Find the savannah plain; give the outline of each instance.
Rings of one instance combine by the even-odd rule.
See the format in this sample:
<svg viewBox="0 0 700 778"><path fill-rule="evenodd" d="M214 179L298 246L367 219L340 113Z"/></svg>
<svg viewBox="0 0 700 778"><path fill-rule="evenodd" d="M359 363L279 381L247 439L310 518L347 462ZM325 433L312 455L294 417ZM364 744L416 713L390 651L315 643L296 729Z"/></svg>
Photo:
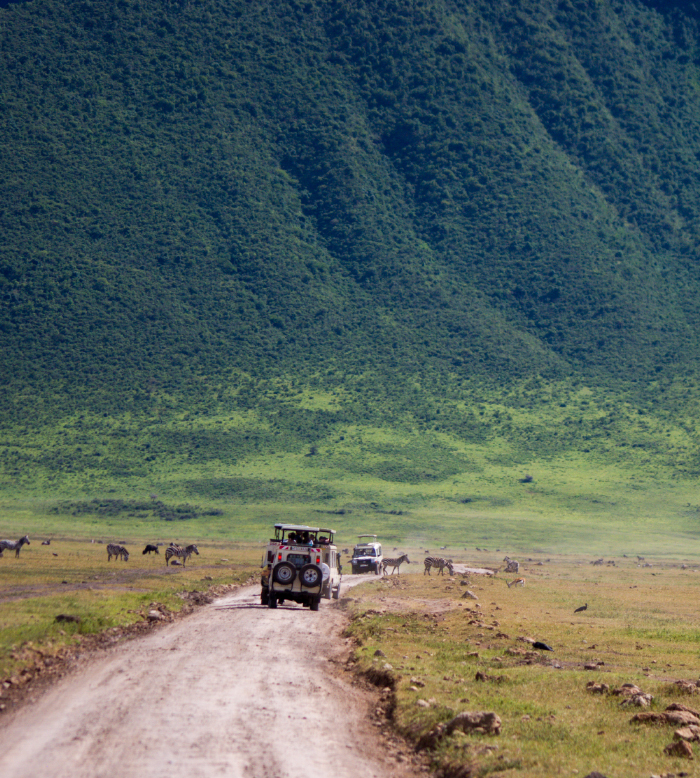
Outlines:
<svg viewBox="0 0 700 778"><path fill-rule="evenodd" d="M523 776L586 775L595 770L611 778L646 775L697 775L694 759L666 754L679 725L631 722L637 712L661 713L676 702L696 712L700 706L700 618L697 611L700 563L694 541L692 491L678 484L660 484L638 469L636 478L621 479L614 468L587 469L564 464L494 471L485 463L479 478L455 478L449 494L432 494L425 487L380 484L372 479L345 480L346 500L333 502L243 501L186 507L151 496L142 500L3 502L2 537L31 537L18 558L6 551L1 561L0 658L2 719L8 727L56 683L80 677L101 652L133 650L152 633L178 628L187 652L187 619L220 618L215 597L245 596L248 606L235 614L258 646L290 639L314 616L327 632L325 644L343 684L352 683L368 696L352 703L350 720L364 719L378 735L362 735L384 757L376 775L415 774L427 768L445 776ZM342 599L314 614L288 603L283 624L270 628L271 611L258 605L258 568L271 524L280 520L334 527L339 548L351 548L359 532L377 532L389 557L405 550L411 561L394 577L350 576L347 553ZM430 739L435 727L466 711L492 711L501 719L500 735L461 732ZM163 556L141 554L146 542L197 542L200 552L182 568L166 568ZM454 559L456 576L423 575L424 552ZM106 542L124 540L131 553L129 562L107 562ZM649 697L647 707L636 707L614 691L633 683ZM262 650L247 657L257 667L274 661L274 651ZM165 523L157 514L189 510L189 519ZM506 554L521 563L518 576L504 573ZM207 674L206 649L199 648L194 667ZM295 775L304 760L295 768L280 763L274 775ZM464 574L468 567L492 569L495 575ZM77 615L79 622L56 622L57 614ZM532 641L544 641L553 651L534 650ZM163 621L148 622L154 608L164 615ZM337 710L344 709L343 692L335 691ZM276 471L290 482L300 471ZM520 575L526 580L523 587L506 585ZM496 500L490 489L496 481L502 485ZM244 634L240 621L231 639ZM250 468L260 476L263 460Z"/></svg>

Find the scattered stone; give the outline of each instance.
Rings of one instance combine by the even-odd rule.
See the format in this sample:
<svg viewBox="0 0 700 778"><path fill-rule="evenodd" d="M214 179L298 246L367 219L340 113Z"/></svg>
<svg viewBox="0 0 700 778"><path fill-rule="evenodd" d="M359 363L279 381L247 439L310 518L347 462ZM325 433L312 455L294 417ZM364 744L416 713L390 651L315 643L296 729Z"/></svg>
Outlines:
<svg viewBox="0 0 700 778"><path fill-rule="evenodd" d="M609 685L604 683L598 683L591 681L586 684L586 688L590 693L599 694L607 694L610 690Z"/></svg>
<svg viewBox="0 0 700 778"><path fill-rule="evenodd" d="M463 594L461 598L464 599L469 599L478 600L478 597L470 590L466 590Z"/></svg>
<svg viewBox="0 0 700 778"><path fill-rule="evenodd" d="M634 715L629 723L637 723L667 725L671 725L681 727L693 724L700 725L700 719L696 716L686 711L667 711L663 712L643 712Z"/></svg>
<svg viewBox="0 0 700 778"><path fill-rule="evenodd" d="M645 693L637 685L630 683L625 683L620 687L612 691L612 694L618 696L634 696Z"/></svg>
<svg viewBox="0 0 700 778"><path fill-rule="evenodd" d="M594 771L583 777L586 778L607 778L607 776L596 771Z"/></svg>
<svg viewBox="0 0 700 778"><path fill-rule="evenodd" d="M656 712L643 712L634 715L630 720L630 723L657 724L666 724L667 720L664 713Z"/></svg>
<svg viewBox="0 0 700 778"><path fill-rule="evenodd" d="M418 687L424 687L425 685L424 681L421 680L414 677L410 677L410 683Z"/></svg>
<svg viewBox="0 0 700 778"><path fill-rule="evenodd" d="M597 670L598 668L598 664L596 663L585 663L583 667L583 669L588 671Z"/></svg>
<svg viewBox="0 0 700 778"><path fill-rule="evenodd" d="M679 740L670 744L664 748L664 753L669 756L689 759L693 759L693 752L691 747L685 740Z"/></svg>
<svg viewBox="0 0 700 778"><path fill-rule="evenodd" d="M66 614L59 614L55 617L55 621L61 623L80 623L82 619L78 616Z"/></svg>
<svg viewBox="0 0 700 778"><path fill-rule="evenodd" d="M386 655L381 649L377 649L374 653L374 656L377 657L386 657Z"/></svg>
<svg viewBox="0 0 700 778"><path fill-rule="evenodd" d="M688 726L680 728L674 732L674 737L677 739L693 742L700 741L700 727L697 725L688 725Z"/></svg>
<svg viewBox="0 0 700 778"><path fill-rule="evenodd" d="M700 725L700 718L693 712L686 710L678 710L674 709L670 710L667 708L664 714L668 723L677 726L684 726L692 724L696 725Z"/></svg>
<svg viewBox="0 0 700 778"><path fill-rule="evenodd" d="M443 738L451 735L458 730L466 734L471 733L500 735L501 721L499 716L492 712L462 712L446 723L439 724L419 739L417 746L417 750L428 749L434 749Z"/></svg>
<svg viewBox="0 0 700 778"><path fill-rule="evenodd" d="M691 695L700 693L700 688L697 682L690 681L684 680L676 680L673 685L675 691Z"/></svg>
<svg viewBox="0 0 700 778"><path fill-rule="evenodd" d="M148 611L147 617L149 621L163 621L166 617L159 611L152 609Z"/></svg>
<svg viewBox="0 0 700 778"><path fill-rule="evenodd" d="M653 695L646 693L648 694L638 694L625 697L620 703L620 706L627 706L631 705L639 707L649 707L653 699Z"/></svg>
<svg viewBox="0 0 700 778"><path fill-rule="evenodd" d="M428 708L430 707L430 703L423 699L419 699L416 701L416 705L423 708Z"/></svg>
<svg viewBox="0 0 700 778"><path fill-rule="evenodd" d="M700 712L697 711L681 703L672 703L666 707L665 711L684 711L689 713L699 718L700 720Z"/></svg>
<svg viewBox="0 0 700 778"><path fill-rule="evenodd" d="M475 676L475 680L478 682L486 682L490 681L493 682L500 683L506 680L505 676L494 676L486 674L480 671L478 671Z"/></svg>

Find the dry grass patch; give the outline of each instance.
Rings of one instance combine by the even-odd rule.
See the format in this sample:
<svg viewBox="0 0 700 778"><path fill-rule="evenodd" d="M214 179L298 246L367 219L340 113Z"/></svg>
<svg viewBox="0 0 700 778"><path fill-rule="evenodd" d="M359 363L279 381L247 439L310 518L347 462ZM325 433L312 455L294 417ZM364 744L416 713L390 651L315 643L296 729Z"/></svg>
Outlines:
<svg viewBox="0 0 700 778"><path fill-rule="evenodd" d="M636 559L615 559L615 566L597 566L585 561L556 557L543 564L520 562L526 586L508 589L502 577L471 576L468 587L459 579L430 578L416 573L402 575L400 580L371 581L355 590L354 614L350 632L360 641L357 656L360 668L381 667L393 677L395 700L391 713L398 729L416 741L464 711L493 711L502 721L500 737L456 731L435 741L432 753L438 765L472 765L474 776L496 772L534 778L546 775L585 775L594 770L617 778L693 771L687 760L664 754L664 749L673 739L674 727L631 723L632 716L642 709L611 692L630 682L653 697L647 710L660 712L676 701L700 709L700 688L692 686L700 676L700 616L696 609L700 575L671 560L655 562L653 568L640 567ZM597 694L586 688L590 681L609 686ZM554 651L536 650L532 641L546 642ZM475 593L479 600L462 599L466 588ZM682 679L693 682L682 688L674 682ZM574 614L575 608L587 603L587 610Z"/></svg>
<svg viewBox="0 0 700 778"><path fill-rule="evenodd" d="M204 592L217 586L248 581L259 562L259 546L252 544L198 543L200 555L192 557L185 567L166 567L163 546L159 555L142 555L144 543L125 544L130 551L129 562L107 561L106 545L78 539L53 539L48 547L35 542L22 548L19 559L6 553L0 561L0 679L16 675L32 658L24 649L26 645L56 653L79 637L127 626L144 620L153 602L169 611L178 613L187 601L182 596L184 592ZM58 615L75 617L67 621L56 621Z"/></svg>

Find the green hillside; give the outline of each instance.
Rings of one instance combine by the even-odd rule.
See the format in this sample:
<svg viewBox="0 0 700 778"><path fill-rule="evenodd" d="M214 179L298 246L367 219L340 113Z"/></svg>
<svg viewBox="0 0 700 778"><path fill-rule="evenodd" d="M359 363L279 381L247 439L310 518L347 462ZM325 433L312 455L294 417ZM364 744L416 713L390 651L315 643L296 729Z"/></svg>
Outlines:
<svg viewBox="0 0 700 778"><path fill-rule="evenodd" d="M0 330L3 446L1 487L7 495L142 492L152 484L212 500L241 496L220 483L260 484L275 476L273 457L292 457L305 467L272 495L278 500L298 491L321 500L339 472L396 484L445 484L476 469L470 446L494 466L521 470L531 461L574 455L593 467L643 468L664 478L684 478L699 471L700 447L693 416L698 404L700 196L700 41L697 4L623 0L501 0L252 1L33 0L0 8ZM364 428L383 436L370 457L357 437Z"/></svg>

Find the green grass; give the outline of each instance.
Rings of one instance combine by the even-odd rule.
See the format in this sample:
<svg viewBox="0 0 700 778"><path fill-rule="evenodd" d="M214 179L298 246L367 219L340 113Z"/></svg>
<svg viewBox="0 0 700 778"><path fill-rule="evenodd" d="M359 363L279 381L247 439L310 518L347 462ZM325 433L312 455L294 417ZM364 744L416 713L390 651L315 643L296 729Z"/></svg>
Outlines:
<svg viewBox="0 0 700 778"><path fill-rule="evenodd" d="M83 635L91 635L143 621L150 607L156 602L172 612L179 612L188 602L180 594L185 591L204 591L221 584L244 583L255 573L259 558L254 546L221 542L197 542L201 555L192 557L185 568L166 567L163 547L159 556L141 554L143 545L132 536L127 545L131 553L128 562L107 562L106 546L86 538L72 538L60 535L52 537L50 546L42 546L36 537L22 548L19 559L6 551L2 561L0 584L0 677L11 676L35 657L26 645L53 655ZM56 622L59 613L78 617L80 622Z"/></svg>
<svg viewBox="0 0 700 778"><path fill-rule="evenodd" d="M674 389L683 393L682 415L619 392L586 389L566 383L525 381L504 391L479 385L459 388L439 402L444 423L425 424L408 404L396 415L375 396L369 406L372 417L362 424L324 415L335 412L329 395L299 384L297 399L272 400L263 391L255 408L243 412L236 402L219 404L206 415L175 407L161 418L137 415L68 417L57 423L9 424L0 448L4 466L0 480L0 528L11 535L91 532L98 538L126 532L139 537L177 533L207 539L255 540L266 535L272 519L332 523L348 543L357 532L376 531L388 542L559 551L578 549L591 553L690 553L700 530L700 509L694 488L700 453L696 424L696 389L691 381ZM312 415L301 428L294 426L301 412L321 415L316 426Z"/></svg>
<svg viewBox="0 0 700 778"><path fill-rule="evenodd" d="M475 763L475 776L496 772L525 778L544 775L587 774L593 770L621 778L693 769L664 755L663 748L673 740L673 728L632 725L629 720L640 708L620 707L620 697L592 694L585 689L588 681L605 682L613 689L632 681L654 697L650 710L661 711L674 700L698 710L700 695L684 696L672 682L679 679L695 681L700 673L700 623L694 606L700 586L700 570L682 570L678 560L665 558L650 568L639 567L636 559L615 558L616 566L594 567L575 557L555 556L541 567L520 558L528 584L523 588L507 589L503 580L473 577L468 588L478 594L478 603L460 598L465 588L452 578L429 578L405 568L400 580L372 581L353 591L351 634L358 641L357 658L361 670L390 663L395 681L394 725L414 741L436 725L464 710L497 712L503 723L500 737L457 734L444 740L431 755L436 766ZM528 645L516 639L522 636L546 641L556 650L525 655ZM472 564L498 563L497 555L461 555ZM574 608L588 601L588 611L573 615ZM584 664L602 662L594 671L584 669ZM418 698L430 702L428 707L417 706ZM487 675L485 682L476 679L477 671ZM380 648L387 659L374 656Z"/></svg>

